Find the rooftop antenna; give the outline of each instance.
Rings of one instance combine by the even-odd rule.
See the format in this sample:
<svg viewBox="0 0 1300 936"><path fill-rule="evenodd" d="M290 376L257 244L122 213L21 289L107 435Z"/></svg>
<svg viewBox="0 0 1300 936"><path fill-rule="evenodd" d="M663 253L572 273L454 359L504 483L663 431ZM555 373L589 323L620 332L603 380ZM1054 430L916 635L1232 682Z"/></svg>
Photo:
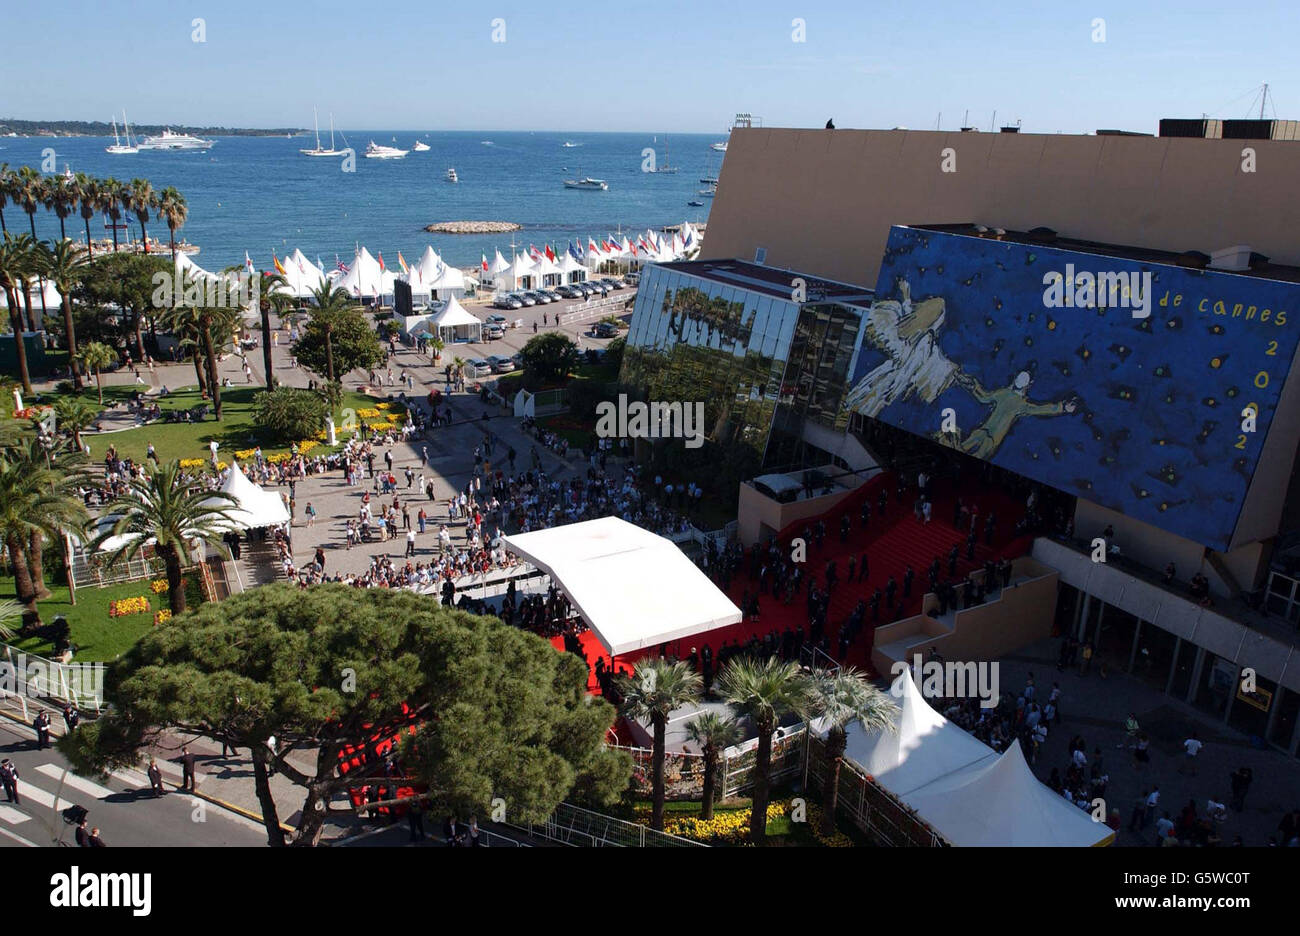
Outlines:
<svg viewBox="0 0 1300 936"><path fill-rule="evenodd" d="M996 128L996 110L995 108L991 121L990 128L990 132L993 132Z"/></svg>
<svg viewBox="0 0 1300 936"><path fill-rule="evenodd" d="M942 112L940 111L936 119L936 128L935 126L936 131L941 130L941 122Z"/></svg>
<svg viewBox="0 0 1300 936"><path fill-rule="evenodd" d="M1260 107L1260 120L1264 119L1265 115L1265 106L1267 99L1269 89L1269 85L1266 81L1263 85Z"/></svg>

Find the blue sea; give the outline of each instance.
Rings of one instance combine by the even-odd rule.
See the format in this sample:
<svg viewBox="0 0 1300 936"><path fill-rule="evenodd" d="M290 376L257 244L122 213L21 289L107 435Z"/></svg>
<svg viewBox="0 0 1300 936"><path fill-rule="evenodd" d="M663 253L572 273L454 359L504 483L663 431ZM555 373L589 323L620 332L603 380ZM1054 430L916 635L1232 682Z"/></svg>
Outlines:
<svg viewBox="0 0 1300 936"><path fill-rule="evenodd" d="M296 247L331 270L337 258L347 263L360 243L395 269L399 250L411 262L430 244L451 264L470 268L499 248L508 259L512 234L486 236L426 234L421 228L437 221L478 220L510 221L524 226L512 236L520 246L550 242L562 250L570 240L586 239L682 222L706 222L711 199L698 195L701 177L718 177L722 155L709 149L720 135L597 133L564 134L495 131L435 132L389 130L347 133L347 141L356 151L355 172L341 172L342 159L301 156L299 149L315 146L315 137L220 137L208 152L146 151L133 155L110 155L103 151L112 138L0 138L0 163L41 167L44 149L52 147L60 174L67 167L99 177L147 178L157 190L174 185L187 199L190 217L178 236L202 248L195 261L211 271L242 262L246 250L260 270L271 267L271 251L281 256ZM369 140L409 150L418 139L431 147L396 160L366 159L361 154ZM641 172L643 148L653 148L660 166L665 163L665 145L668 163L681 169L675 174ZM587 176L607 180L609 191L566 190L562 180ZM39 238L58 238L58 218L42 210L35 217ZM4 216L10 227L27 228L25 214L9 205ZM84 225L76 215L67 221L69 237L84 238ZM154 220L149 235L166 242L167 226ZM96 239L112 235L98 218L90 223ZM449 166L457 169L459 184L444 181ZM690 200L703 201L704 207L688 207Z"/></svg>

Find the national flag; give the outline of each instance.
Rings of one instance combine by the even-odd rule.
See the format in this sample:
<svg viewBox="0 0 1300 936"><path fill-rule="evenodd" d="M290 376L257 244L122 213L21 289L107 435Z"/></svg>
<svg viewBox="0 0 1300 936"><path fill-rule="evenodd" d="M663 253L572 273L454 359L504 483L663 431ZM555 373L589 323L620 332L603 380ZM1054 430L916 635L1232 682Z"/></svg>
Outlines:
<svg viewBox="0 0 1300 936"><path fill-rule="evenodd" d="M320 271L324 271L324 266L322 260L318 254L317 261L317 266Z"/></svg>
<svg viewBox="0 0 1300 936"><path fill-rule="evenodd" d="M489 271L489 265L485 254L481 254L481 269L485 272Z"/></svg>
<svg viewBox="0 0 1300 936"><path fill-rule="evenodd" d="M337 270L343 273L348 273L348 267L336 256L336 266Z"/></svg>
<svg viewBox="0 0 1300 936"><path fill-rule="evenodd" d="M694 240L694 234L693 230L688 230L684 242L684 247L689 248L692 244Z"/></svg>
<svg viewBox="0 0 1300 936"><path fill-rule="evenodd" d="M540 259L542 253L534 245L530 244L529 247L529 253L530 257L534 260Z"/></svg>
<svg viewBox="0 0 1300 936"><path fill-rule="evenodd" d="M248 273L251 275L255 272L253 264L249 255L246 250L245 261L245 267Z"/></svg>
<svg viewBox="0 0 1300 936"><path fill-rule="evenodd" d="M546 257L551 261L554 262L556 258L556 254L551 245L547 244L545 252Z"/></svg>
<svg viewBox="0 0 1300 936"><path fill-rule="evenodd" d="M305 270L301 253L296 261L298 269L300 274L305 274Z"/></svg>
<svg viewBox="0 0 1300 936"><path fill-rule="evenodd" d="M385 271L386 267L382 255L382 250L378 254L378 264L381 272Z"/></svg>
<svg viewBox="0 0 1300 936"><path fill-rule="evenodd" d="M276 271L282 276L287 275L284 268L276 256L274 252L272 253L273 261L273 265Z"/></svg>
<svg viewBox="0 0 1300 936"><path fill-rule="evenodd" d="M404 274L409 274L409 269L407 264L402 255L400 249L398 255L399 265L401 269Z"/></svg>
<svg viewBox="0 0 1300 936"><path fill-rule="evenodd" d="M588 250L586 251L590 254L597 253L600 251L599 250L593 238L589 237Z"/></svg>

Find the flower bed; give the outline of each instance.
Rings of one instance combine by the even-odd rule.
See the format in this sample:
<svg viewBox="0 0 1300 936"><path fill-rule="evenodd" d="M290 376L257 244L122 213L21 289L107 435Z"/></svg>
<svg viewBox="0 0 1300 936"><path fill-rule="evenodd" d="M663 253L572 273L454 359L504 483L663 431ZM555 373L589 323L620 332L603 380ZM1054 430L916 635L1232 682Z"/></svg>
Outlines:
<svg viewBox="0 0 1300 936"><path fill-rule="evenodd" d="M154 625L156 626L167 623L172 619L172 613L170 609L161 609L154 614Z"/></svg>
<svg viewBox="0 0 1300 936"><path fill-rule="evenodd" d="M153 580L150 584L150 589L155 595L159 595L169 590L169 585L166 579L160 579L158 580Z"/></svg>
<svg viewBox="0 0 1300 936"><path fill-rule="evenodd" d="M109 602L109 617L117 617L136 614L147 613L151 608L149 600L146 596L137 596Z"/></svg>

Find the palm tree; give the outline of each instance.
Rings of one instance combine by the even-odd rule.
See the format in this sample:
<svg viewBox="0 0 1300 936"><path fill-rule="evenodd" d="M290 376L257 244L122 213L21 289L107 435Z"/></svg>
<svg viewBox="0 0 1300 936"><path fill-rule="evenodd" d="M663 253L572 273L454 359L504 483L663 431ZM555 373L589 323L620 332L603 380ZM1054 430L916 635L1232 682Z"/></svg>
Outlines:
<svg viewBox="0 0 1300 936"><path fill-rule="evenodd" d="M335 382L332 341L333 319L336 314L350 307L352 300L346 291L327 281L312 291L316 306L311 317L321 320L326 339L327 379L330 384Z"/></svg>
<svg viewBox="0 0 1300 936"><path fill-rule="evenodd" d="M177 230L183 227L188 215L187 202L183 195L174 187L168 185L160 194L158 200L158 217L167 223L170 234L169 240L173 262L176 258L175 234Z"/></svg>
<svg viewBox="0 0 1300 936"><path fill-rule="evenodd" d="M172 615L179 615L187 609L182 579L182 568L191 562L190 544L196 540L215 546L220 544L222 535L232 527L229 512L237 502L225 492L207 490L192 483L182 472L177 460L159 466L149 477L133 479L125 493L106 506L105 515L117 518L92 541L91 549L99 549L110 537L124 537L123 543L108 556L108 564L138 555L147 543L153 541L156 554L164 561L169 589L168 597Z"/></svg>
<svg viewBox="0 0 1300 936"><path fill-rule="evenodd" d="M55 175L46 180L44 194L44 204L47 209L54 212L59 219L61 240L66 238L65 220L73 214L78 200L74 182L69 180L62 176Z"/></svg>
<svg viewBox="0 0 1300 936"><path fill-rule="evenodd" d="M17 172L17 188L15 200L29 216L29 221L32 239L36 240L36 234L34 226L34 217L36 210L44 204L45 179L37 170L29 166L22 166Z"/></svg>
<svg viewBox="0 0 1300 936"><path fill-rule="evenodd" d="M93 372L96 380L98 391L98 402L103 405L101 369L115 362L118 358L116 351L106 344L96 341L92 341L82 346L79 355L80 362Z"/></svg>
<svg viewBox="0 0 1300 936"><path fill-rule="evenodd" d="M819 671L808 682L810 715L824 720L827 733L824 746L823 801L822 832L828 836L834 834L838 795L838 783L843 756L847 742L847 727L856 720L865 732L879 731L892 732L896 729L897 707L888 695L871 684L862 673L850 667L833 672Z"/></svg>
<svg viewBox="0 0 1300 936"><path fill-rule="evenodd" d="M58 396L53 403L57 427L63 431L70 433L74 445L77 450L83 450L81 433L96 420L101 410L78 396Z"/></svg>
<svg viewBox="0 0 1300 936"><path fill-rule="evenodd" d="M122 216L122 211L127 192L126 187L119 181L110 177L101 181L98 186L99 201L98 206L101 211L109 216L112 222L114 253L118 251L118 223Z"/></svg>
<svg viewBox="0 0 1300 936"><path fill-rule="evenodd" d="M7 228L4 220L3 209L13 200L17 201L14 196L16 185L16 174L8 168L8 163L0 163L0 238L7 232Z"/></svg>
<svg viewBox="0 0 1300 936"><path fill-rule="evenodd" d="M67 530L75 533L84 530L88 517L85 506L75 489L85 480L84 458L70 452L62 453L57 463L51 463L36 438L29 436L18 444L0 450L0 537L7 548L14 570L17 599L26 609L25 626L40 621L35 601L50 594L43 581L43 544L45 536L56 540Z"/></svg>
<svg viewBox="0 0 1300 936"><path fill-rule="evenodd" d="M214 414L219 421L222 417L222 400L220 380L217 367L217 351L225 346L227 336L231 334L235 325L240 319L240 309L221 306L179 304L166 311L165 319L170 329L181 339L182 345L192 348L201 385L205 384L213 404ZM199 372L198 360L200 355L204 361L204 370Z"/></svg>
<svg viewBox="0 0 1300 936"><path fill-rule="evenodd" d="M141 228L144 253L148 255L148 244L146 223L150 218L150 214L158 207L158 197L154 191L150 182L144 179L137 178L132 180L124 195L124 201L127 209L135 214Z"/></svg>
<svg viewBox="0 0 1300 936"><path fill-rule="evenodd" d="M64 238L54 246L53 250L46 249L45 264L48 275L60 292L70 365L72 369L75 387L80 390L83 382L77 363L77 350L75 327L72 311L72 291L80 281L88 262L87 254L70 239Z"/></svg>
<svg viewBox="0 0 1300 936"><path fill-rule="evenodd" d="M698 699L702 688L702 678L685 662L670 663L661 659L638 661L631 679L625 677L620 680L620 691L624 700L619 711L626 717L636 719L649 718L653 727L652 779L652 808L651 827L659 832L663 830L665 794L664 769L666 750L666 723L671 712Z"/></svg>
<svg viewBox="0 0 1300 936"><path fill-rule="evenodd" d="M758 661L747 658L732 659L719 675L719 688L721 695L737 714L751 719L758 734L750 826L753 845L760 846L764 843L769 800L772 736L780 719L788 714L804 715L809 704L806 680L796 663L781 661L774 657Z"/></svg>
<svg viewBox="0 0 1300 936"><path fill-rule="evenodd" d="M89 259L93 259L93 244L90 227L90 222L101 209L102 199L98 180L79 172L74 177L73 188L77 198L79 213L85 224L86 242Z"/></svg>
<svg viewBox="0 0 1300 936"><path fill-rule="evenodd" d="M701 747L704 763L701 818L706 821L713 818L716 778L720 756L726 748L736 743L741 737L739 725L730 717L706 710L687 725L687 737Z"/></svg>
<svg viewBox="0 0 1300 936"><path fill-rule="evenodd" d="M204 366L200 361L204 348L200 335L200 319L197 308L182 304L178 304L163 313L163 322L177 339L182 348L186 349L194 367L199 388L203 394L207 392L208 384Z"/></svg>
<svg viewBox="0 0 1300 936"><path fill-rule="evenodd" d="M17 236L6 232L0 247L0 287L4 291L10 315L10 324L15 336L15 347L20 378L24 393L29 396L33 394L23 334L24 330L19 296L20 291L25 295L27 291L26 278L30 262L30 236L25 234Z"/></svg>

